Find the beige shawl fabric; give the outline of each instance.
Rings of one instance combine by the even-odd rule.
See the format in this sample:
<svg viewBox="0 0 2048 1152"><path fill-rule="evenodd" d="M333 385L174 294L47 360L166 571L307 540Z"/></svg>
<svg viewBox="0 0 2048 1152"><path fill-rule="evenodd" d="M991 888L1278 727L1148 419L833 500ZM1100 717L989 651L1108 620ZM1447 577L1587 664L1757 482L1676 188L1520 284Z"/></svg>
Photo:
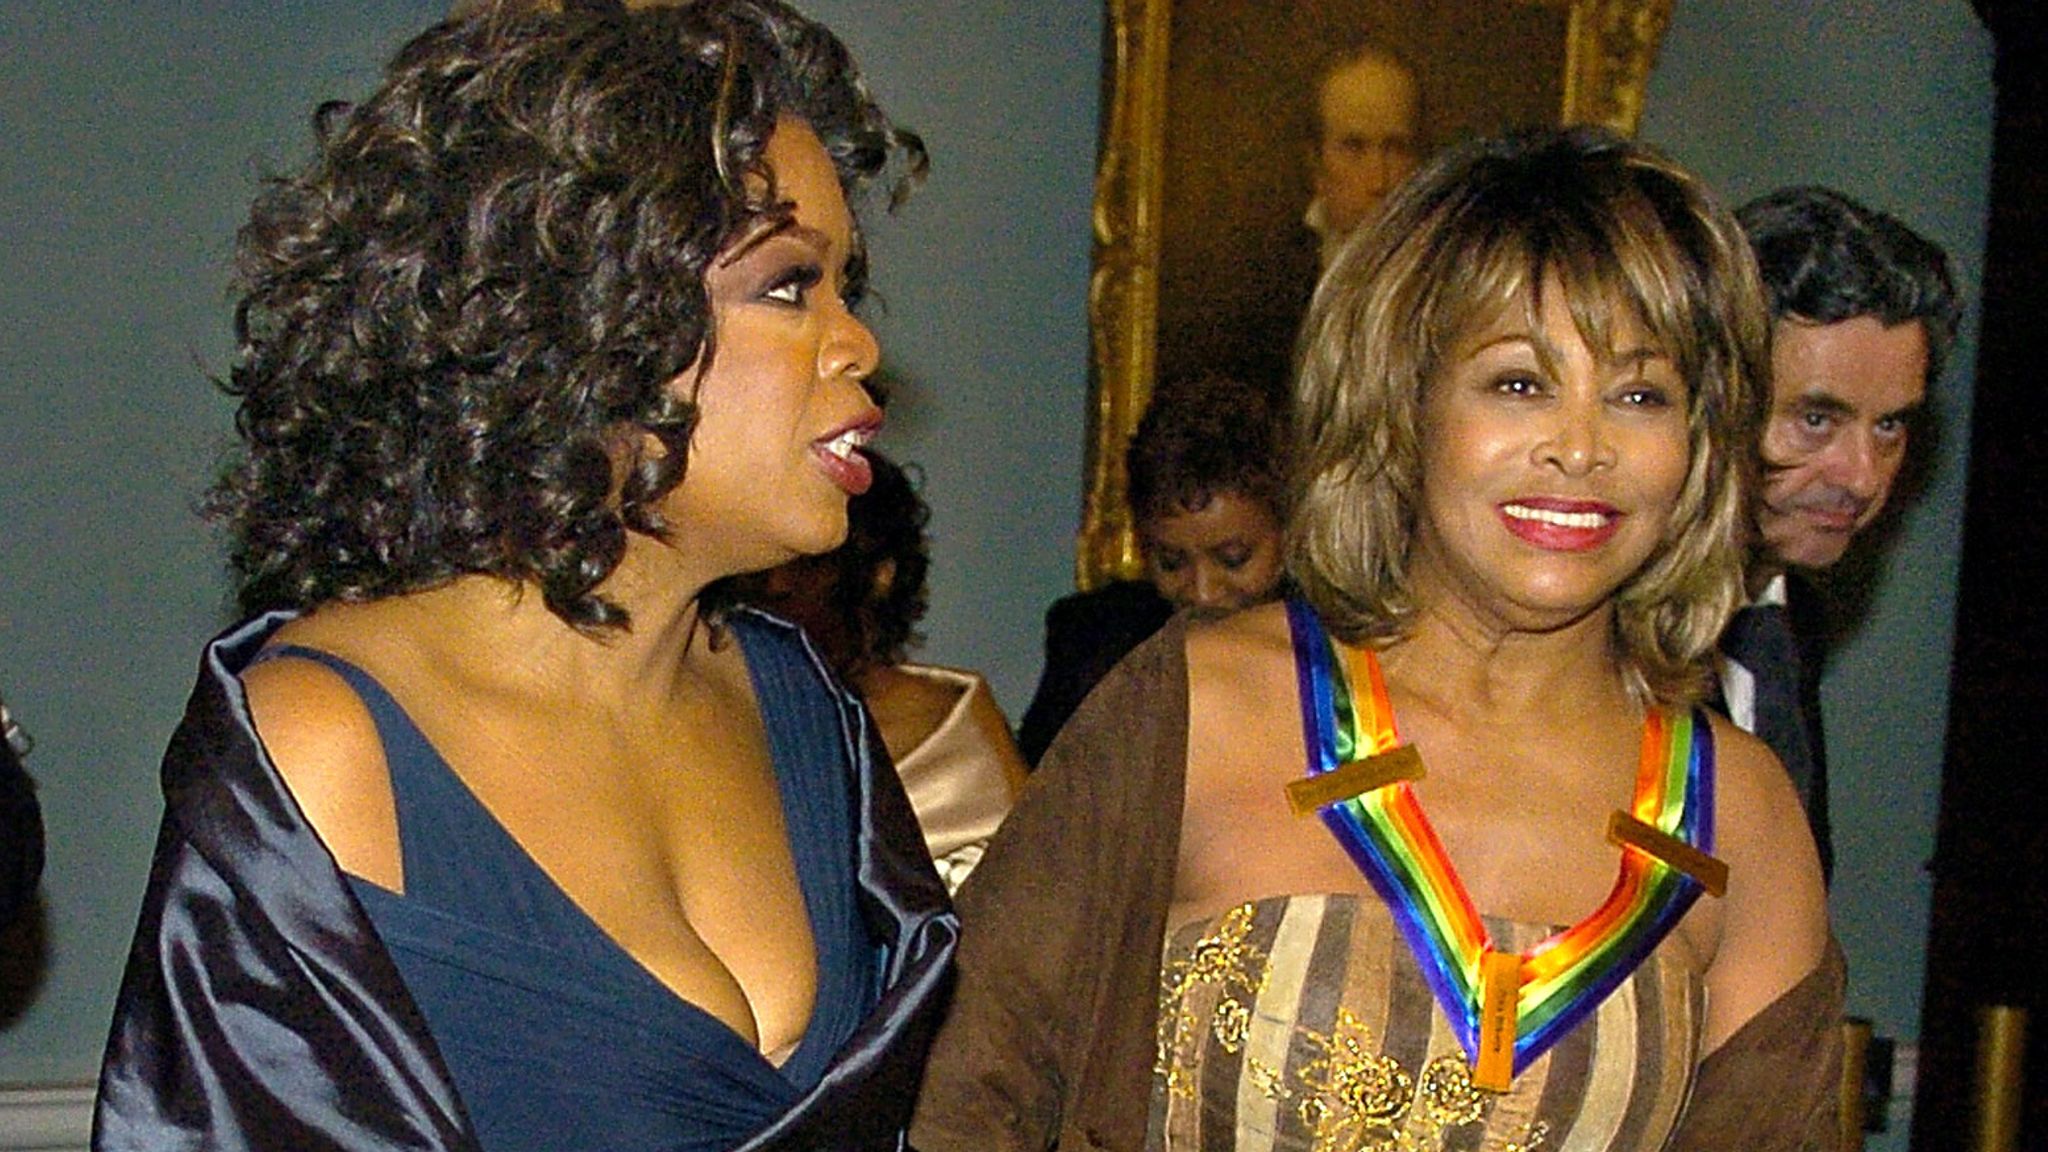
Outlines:
<svg viewBox="0 0 2048 1152"><path fill-rule="evenodd" d="M927 847L949 891L955 891L981 858L986 843L1007 814L1030 772L986 681L976 673L933 665L899 664L898 672L944 685L957 693L956 703L938 728L895 764L925 837Z"/></svg>

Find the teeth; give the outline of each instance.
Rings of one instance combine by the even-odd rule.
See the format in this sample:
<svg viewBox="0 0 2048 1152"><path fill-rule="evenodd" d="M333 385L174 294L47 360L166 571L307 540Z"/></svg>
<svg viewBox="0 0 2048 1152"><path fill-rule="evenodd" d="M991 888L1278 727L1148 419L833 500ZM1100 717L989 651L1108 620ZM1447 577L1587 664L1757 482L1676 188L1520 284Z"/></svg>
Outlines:
<svg viewBox="0 0 2048 1152"><path fill-rule="evenodd" d="M824 443L825 450L842 459L852 459L858 449L868 444L873 436L873 430L869 428L853 428Z"/></svg>
<svg viewBox="0 0 2048 1152"><path fill-rule="evenodd" d="M1512 518L1543 523L1555 526L1574 529L1594 529L1602 527L1611 519L1610 515L1595 512L1573 513L1539 509L1517 504L1503 505L1503 511Z"/></svg>

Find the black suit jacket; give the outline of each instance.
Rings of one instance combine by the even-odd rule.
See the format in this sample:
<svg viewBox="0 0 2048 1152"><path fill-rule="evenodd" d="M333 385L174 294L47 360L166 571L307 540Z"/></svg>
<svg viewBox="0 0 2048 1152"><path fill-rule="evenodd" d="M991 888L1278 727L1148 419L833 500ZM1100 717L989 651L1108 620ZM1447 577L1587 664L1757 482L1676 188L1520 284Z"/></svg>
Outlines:
<svg viewBox="0 0 2048 1152"><path fill-rule="evenodd" d="M1831 878L1833 857L1828 801L1828 778L1820 688L1826 653L1827 624L1824 602L1817 590L1796 574L1787 573L1788 612L1799 653L1800 702L1809 739L1812 772L1807 779L1793 779L1804 802L1825 877Z"/></svg>
<svg viewBox="0 0 2048 1152"><path fill-rule="evenodd" d="M34 898L44 861L44 830L35 786L12 747L0 739L0 929L12 923Z"/></svg>
<svg viewBox="0 0 2048 1152"><path fill-rule="evenodd" d="M1017 741L1028 762L1035 767L1057 733L1097 683L1130 651L1159 630L1173 614L1172 604L1158 594L1149 583L1123 580L1089 592L1068 596L1054 603L1046 615L1045 662L1038 687L1020 723Z"/></svg>
<svg viewBox="0 0 2048 1152"><path fill-rule="evenodd" d="M1796 653L1796 667L1789 671L1798 686L1798 701L1807 737L1806 756L1798 756L1795 751L1772 742L1772 749L1786 765L1803 804L1825 876L1831 878L1833 860L1824 733L1820 694L1827 630L1824 602L1817 589L1796 573L1786 572L1786 610ZM1759 678L1773 674L1772 669L1750 669ZM1802 772L1798 766L1809 763L1810 770Z"/></svg>

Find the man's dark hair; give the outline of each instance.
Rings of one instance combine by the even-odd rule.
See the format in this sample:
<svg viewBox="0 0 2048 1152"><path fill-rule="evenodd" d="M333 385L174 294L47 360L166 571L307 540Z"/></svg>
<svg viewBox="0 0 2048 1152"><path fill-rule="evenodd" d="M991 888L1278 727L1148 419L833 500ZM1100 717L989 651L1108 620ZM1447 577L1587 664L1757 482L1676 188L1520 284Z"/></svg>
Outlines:
<svg viewBox="0 0 2048 1152"><path fill-rule="evenodd" d="M1736 213L1756 255L1774 318L1794 317L1826 325L1869 315L1887 326L1920 320L1927 337L1929 383L1939 377L1958 329L1960 306L1946 252L1899 220L1822 186L1782 188L1743 205Z"/></svg>
<svg viewBox="0 0 2048 1152"><path fill-rule="evenodd" d="M1137 525L1185 512L1202 510L1215 495L1240 494L1284 521L1286 420L1281 400L1272 390L1236 376L1209 373L1169 379L1158 385L1126 451L1130 506Z"/></svg>
<svg viewBox="0 0 2048 1152"><path fill-rule="evenodd" d="M683 479L697 412L692 388L717 352L704 278L709 264L738 241L788 224L791 212L762 157L781 117L802 119L821 139L849 196L901 155L913 180L925 163L917 137L894 127L871 99L842 43L780 0L698 0L631 10L614 0L570 0L560 6L505 0L469 6L400 49L378 89L360 104L328 103L316 115L317 154L304 170L268 180L237 240L236 356L224 388L239 399L240 449L209 496L208 511L227 525L243 611L369 600L480 573L536 586L555 615L582 629L622 626L625 612L594 591L624 556L628 532L667 534L660 503ZM856 298L866 271L857 238L847 292Z"/></svg>

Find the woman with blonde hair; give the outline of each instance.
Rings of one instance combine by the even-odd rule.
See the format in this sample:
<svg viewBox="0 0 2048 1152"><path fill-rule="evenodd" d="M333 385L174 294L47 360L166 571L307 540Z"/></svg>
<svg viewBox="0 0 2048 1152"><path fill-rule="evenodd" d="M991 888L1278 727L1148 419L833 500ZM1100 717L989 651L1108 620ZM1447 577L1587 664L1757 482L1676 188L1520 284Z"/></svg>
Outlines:
<svg viewBox="0 0 2048 1152"><path fill-rule="evenodd" d="M1076 715L962 894L961 984L924 1085L912 1141L927 1152L1000 1148L1510 1149L1805 1148L1832 1144L1842 966L1830 941L1816 857L1785 773L1762 745L1700 706L1717 632L1737 601L1767 338L1758 280L1738 227L1696 180L1654 152L1593 130L1537 132L1453 148L1403 188L1318 286L1300 352L1289 560L1299 595L1213 622L1178 621L1129 658Z"/></svg>

